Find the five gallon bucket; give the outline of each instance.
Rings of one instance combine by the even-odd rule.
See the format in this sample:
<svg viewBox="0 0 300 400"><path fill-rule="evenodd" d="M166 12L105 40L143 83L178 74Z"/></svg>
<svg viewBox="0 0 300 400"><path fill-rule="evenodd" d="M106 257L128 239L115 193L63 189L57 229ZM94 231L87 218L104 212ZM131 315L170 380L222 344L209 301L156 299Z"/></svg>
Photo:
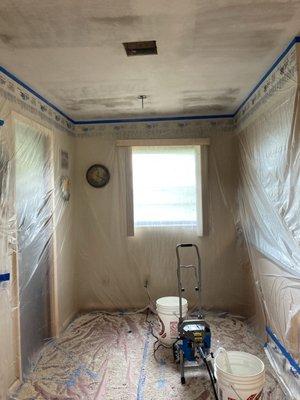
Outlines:
<svg viewBox="0 0 300 400"><path fill-rule="evenodd" d="M220 400L255 400L262 399L263 393L263 389L265 382L265 370L264 363L257 357L251 354L245 352L231 351L226 352L223 348L220 350L215 359L215 372L218 385L219 395Z"/></svg>
<svg viewBox="0 0 300 400"><path fill-rule="evenodd" d="M178 334L179 310L179 297L170 296L159 298L156 302L156 308L161 326L160 332L158 334L160 341L166 345L172 345L176 341ZM184 318L187 314L188 308L188 303L186 299L182 298L182 314Z"/></svg>

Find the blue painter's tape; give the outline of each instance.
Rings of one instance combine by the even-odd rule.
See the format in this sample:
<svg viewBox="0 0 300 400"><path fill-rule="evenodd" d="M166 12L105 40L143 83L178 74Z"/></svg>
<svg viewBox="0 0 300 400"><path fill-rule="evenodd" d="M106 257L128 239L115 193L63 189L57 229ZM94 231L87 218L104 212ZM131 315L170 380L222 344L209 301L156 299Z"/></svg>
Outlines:
<svg viewBox="0 0 300 400"><path fill-rule="evenodd" d="M150 328L149 326L147 333L145 341L142 359L142 363L140 373L137 391L137 396L136 400L143 400L144 398L144 390L146 378L146 365L148 354L149 345L150 339Z"/></svg>
<svg viewBox="0 0 300 400"><path fill-rule="evenodd" d="M289 51L296 43L300 43L300 36L296 36L289 44L268 70L265 73L255 86L238 107L234 113L215 115L188 115L153 117L128 118L112 119L79 120L74 120L53 104L34 90L27 84L23 82L13 74L0 65L0 71L13 80L22 86L27 90L45 103L64 117L70 122L75 125L108 124L115 124L141 122L152 122L175 121L203 120L226 119L230 119L236 116L239 111L252 95L272 72Z"/></svg>
<svg viewBox="0 0 300 400"><path fill-rule="evenodd" d="M142 122L156 122L165 121L188 120L196 120L215 119L219 119L234 118L240 110L258 88L266 79L287 54L290 50L296 43L300 43L300 36L296 36L283 51L280 55L274 62L272 65L265 73L259 81L238 107L234 113L230 114L212 115L178 116L162 117L158 117L123 119L99 120L83 121L75 121L75 125L92 124L110 124L119 123Z"/></svg>
<svg viewBox="0 0 300 400"><path fill-rule="evenodd" d="M0 120L0 126L3 126L4 124L4 120Z"/></svg>
<svg viewBox="0 0 300 400"><path fill-rule="evenodd" d="M234 117L234 114L222 114L218 115L197 115L175 116L152 117L130 118L114 119L92 120L86 120L88 121L83 120L75 121L74 125L80 125L103 124L115 124L122 123L145 122L153 122L176 121L203 120L226 119L230 119Z"/></svg>
<svg viewBox="0 0 300 400"><path fill-rule="evenodd" d="M267 325L266 330L267 333L274 342L279 349L286 358L297 373L300 373L300 367L296 360L294 359L290 353L286 350L284 346L279 340L270 327L268 327Z"/></svg>
<svg viewBox="0 0 300 400"><path fill-rule="evenodd" d="M9 281L10 279L10 273L3 273L5 274L0 274L0 282Z"/></svg>
<svg viewBox="0 0 300 400"><path fill-rule="evenodd" d="M162 357L159 362L159 372L160 376L157 381L156 384L157 388L162 390L163 389L166 387L167 381L165 377L166 362L164 358L163 360Z"/></svg>
<svg viewBox="0 0 300 400"><path fill-rule="evenodd" d="M300 36L296 36L289 44L276 60L274 62L272 65L265 73L259 81L238 107L234 114L235 117L237 114L244 105L249 99L252 95L265 80L272 72L281 61L287 54L290 50L296 43L300 43Z"/></svg>
<svg viewBox="0 0 300 400"><path fill-rule="evenodd" d="M13 74L4 68L5 67L0 66L0 71L17 83L19 84L39 99L56 111L61 115L66 118L69 122L74 123L74 121L62 111L57 107L45 98L42 96L28 85L22 81L17 77Z"/></svg>

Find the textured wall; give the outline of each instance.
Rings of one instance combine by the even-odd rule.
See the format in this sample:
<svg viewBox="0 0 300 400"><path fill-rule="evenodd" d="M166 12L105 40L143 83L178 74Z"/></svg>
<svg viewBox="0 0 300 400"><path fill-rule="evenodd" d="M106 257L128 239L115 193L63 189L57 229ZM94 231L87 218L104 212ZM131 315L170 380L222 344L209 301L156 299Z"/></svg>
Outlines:
<svg viewBox="0 0 300 400"><path fill-rule="evenodd" d="M235 193L237 173L237 158L234 135L230 126L226 121L210 124L205 121L191 124L163 123L150 126L139 124L128 126L123 130L116 130L112 127L108 127L90 137L76 139L76 220L77 224L76 262L79 308L127 308L142 307L147 304L147 297L143 286L145 279L149 280L149 289L152 299L177 293L175 247L178 242L191 241L199 245L203 263L203 303L206 308L227 310L235 313L250 314L252 301L249 290L249 270L246 265L244 248L235 227ZM115 139L122 137L146 138L157 137L200 137L211 136L211 143L209 157L209 196L210 200L209 213L210 228L207 236L200 238L192 230L176 229L138 229L134 238L127 238L125 230L125 210L122 189L122 173L119 169ZM85 181L85 173L88 167L96 162L105 164L110 170L112 177L108 186L102 189L94 189Z"/></svg>

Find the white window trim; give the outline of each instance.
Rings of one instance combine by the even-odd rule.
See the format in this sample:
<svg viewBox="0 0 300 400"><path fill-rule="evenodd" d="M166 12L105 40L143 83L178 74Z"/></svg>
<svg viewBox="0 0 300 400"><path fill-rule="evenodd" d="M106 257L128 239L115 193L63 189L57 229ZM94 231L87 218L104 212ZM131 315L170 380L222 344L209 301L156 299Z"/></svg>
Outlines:
<svg viewBox="0 0 300 400"><path fill-rule="evenodd" d="M185 138L183 139L133 139L127 140L125 139L116 141L116 146L121 147L136 147L141 146L143 147L152 146L197 146L195 145L204 146L210 146L210 138Z"/></svg>
<svg viewBox="0 0 300 400"><path fill-rule="evenodd" d="M134 215L133 192L132 158L132 147L136 147L141 146L145 147L150 146L199 146L198 156L196 162L198 166L197 170L199 175L196 176L197 188L197 217L198 221L197 228L197 234L199 237L208 235L209 229L209 220L208 211L209 207L208 188L208 150L210 143L210 138L201 138L197 139L193 138L186 138L184 139L152 139L118 140L115 146L123 148L126 153L125 157L126 185L126 216L127 236L130 237L134 236Z"/></svg>

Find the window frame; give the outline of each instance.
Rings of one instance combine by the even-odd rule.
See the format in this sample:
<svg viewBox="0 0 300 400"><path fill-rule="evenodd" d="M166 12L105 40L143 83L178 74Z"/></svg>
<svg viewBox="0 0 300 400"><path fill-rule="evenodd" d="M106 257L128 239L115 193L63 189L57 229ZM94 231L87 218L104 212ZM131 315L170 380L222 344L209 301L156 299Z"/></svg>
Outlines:
<svg viewBox="0 0 300 400"><path fill-rule="evenodd" d="M134 227L138 229L141 228L168 228L172 227L197 229L199 223L199 214L198 210L201 205L201 198L199 198L199 190L201 173L198 172L201 167L200 158L200 146L191 146L142 146L132 147L133 190L134 204ZM160 202L160 199L156 198L155 204L144 204L136 203L136 192L139 192L138 186L136 186L135 175L137 170L141 170L137 164L144 161L140 160L141 155L151 159L151 155L164 163L166 161L162 159L163 155L171 157L172 162L176 164L180 163L180 157L190 156L192 161L192 169L194 170L193 195L191 204L195 207L190 218L186 215L181 215L181 218L177 218L182 212L185 214L187 210L188 204L183 205L184 199L179 193L180 187L176 182L174 187L170 186L170 182L166 181L160 189L168 191L171 189L175 189L174 195L180 197L179 203L172 201L172 196L166 204ZM158 213L161 208L167 207L171 215L165 219L164 213L157 218L157 213L148 219L151 207L154 207L153 211L157 208ZM144 172L155 185L156 177L160 175L156 169L153 181L152 173L147 168ZM142 215L138 215L139 207L137 204L146 206L146 213L142 213ZM169 178L170 170L167 166L167 178ZM169 207L172 209L175 205L176 209L171 213ZM177 167L172 165L172 169ZM150 178L148 175L150 173Z"/></svg>
<svg viewBox="0 0 300 400"><path fill-rule="evenodd" d="M199 146L199 168L196 169L199 171L199 176L196 176L197 184L197 236L203 236L208 235L209 228L208 203L208 151L210 143L210 138L186 138L182 139L150 139L116 140L116 146L120 152L119 156L123 159L124 164L126 193L125 195L126 209L126 224L127 236L134 236L135 230L134 220L133 185L132 156L132 147L136 147L140 146L144 147L175 146ZM135 227L138 229L159 229L160 226L150 226L148 227ZM180 228L179 225L168 226L166 225L161 227L168 228Z"/></svg>

